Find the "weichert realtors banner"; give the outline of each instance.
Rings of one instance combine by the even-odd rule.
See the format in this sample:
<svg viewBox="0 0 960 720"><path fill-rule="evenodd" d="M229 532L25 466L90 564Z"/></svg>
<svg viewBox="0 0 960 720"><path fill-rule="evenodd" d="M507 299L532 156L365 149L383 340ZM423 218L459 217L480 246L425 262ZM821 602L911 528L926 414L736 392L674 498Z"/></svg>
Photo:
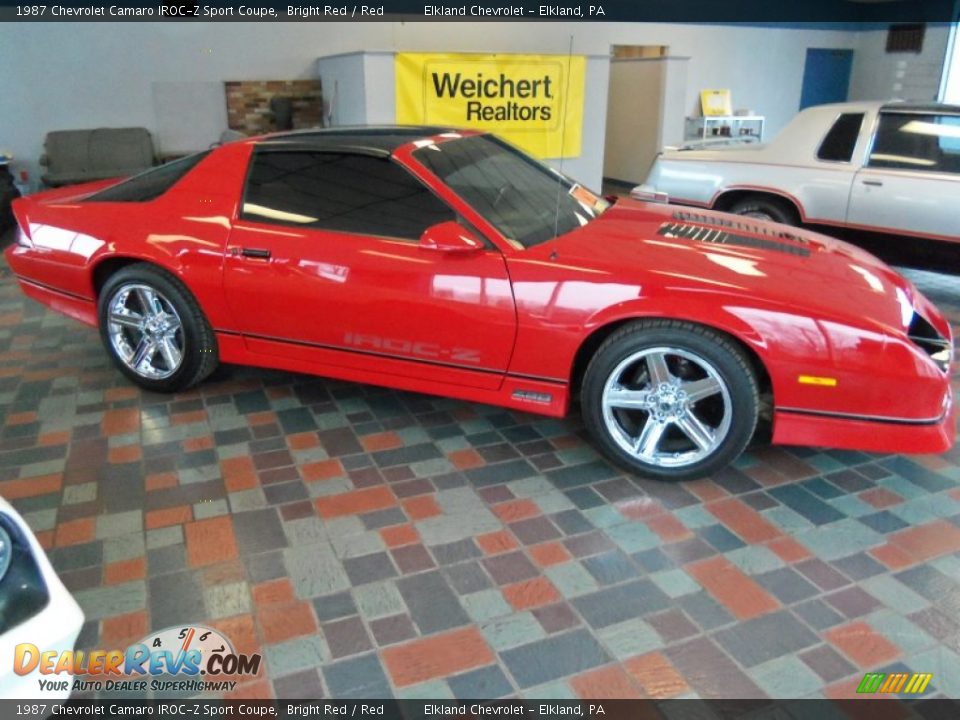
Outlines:
<svg viewBox="0 0 960 720"><path fill-rule="evenodd" d="M425 124L489 130L541 158L575 157L580 155L584 97L585 60L583 56L550 55L398 53L396 57L396 119L400 124Z"/></svg>

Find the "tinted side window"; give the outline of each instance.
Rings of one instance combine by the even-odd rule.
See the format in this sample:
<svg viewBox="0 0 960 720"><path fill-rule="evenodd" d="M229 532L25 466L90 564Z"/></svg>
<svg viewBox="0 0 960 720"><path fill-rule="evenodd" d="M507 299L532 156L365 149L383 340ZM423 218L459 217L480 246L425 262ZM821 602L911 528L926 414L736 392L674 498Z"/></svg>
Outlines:
<svg viewBox="0 0 960 720"><path fill-rule="evenodd" d="M852 157L864 118L864 113L846 113L840 115L824 138L818 150L817 156L820 160L836 162L849 162Z"/></svg>
<svg viewBox="0 0 960 720"><path fill-rule="evenodd" d="M960 173L960 117L952 116L889 113L881 115L878 129L869 161L870 167L907 169L917 171Z"/></svg>
<svg viewBox="0 0 960 720"><path fill-rule="evenodd" d="M454 212L405 169L388 159L359 155L318 152L286 151L258 151L254 155L248 177L241 216L247 220L345 232L418 240L426 228L434 224L455 219Z"/></svg>
<svg viewBox="0 0 960 720"><path fill-rule="evenodd" d="M173 161L136 175L125 181L89 196L85 201L122 202L143 202L152 200L163 194L207 156L207 151Z"/></svg>

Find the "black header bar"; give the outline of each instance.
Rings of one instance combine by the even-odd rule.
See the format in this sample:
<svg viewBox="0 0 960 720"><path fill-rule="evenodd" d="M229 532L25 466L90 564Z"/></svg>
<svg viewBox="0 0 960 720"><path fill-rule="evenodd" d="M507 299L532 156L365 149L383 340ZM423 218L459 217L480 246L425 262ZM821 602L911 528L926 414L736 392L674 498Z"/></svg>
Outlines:
<svg viewBox="0 0 960 720"><path fill-rule="evenodd" d="M319 2L260 0L229 1L217 0L201 3L180 3L157 0L71 0L28 2L21 0L0 0L0 21L61 21L157 21L180 22L225 21L312 21L316 22L400 20L409 21L564 21L786 24L798 26L821 26L825 29L849 29L850 24L868 28L875 25L905 22L947 23L957 21L960 5L959 0L894 0L882 2L865 2L854 0L796 0L792 2L774 2L770 0L590 0L584 3L577 0L371 0L360 3L350 0Z"/></svg>

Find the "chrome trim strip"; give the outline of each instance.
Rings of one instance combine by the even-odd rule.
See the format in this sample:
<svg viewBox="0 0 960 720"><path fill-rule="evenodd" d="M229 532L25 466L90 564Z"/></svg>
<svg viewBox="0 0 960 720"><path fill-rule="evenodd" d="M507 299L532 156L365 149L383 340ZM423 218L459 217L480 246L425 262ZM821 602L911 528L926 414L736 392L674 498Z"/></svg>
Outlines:
<svg viewBox="0 0 960 720"><path fill-rule="evenodd" d="M949 403L940 416L928 419L920 419L900 418L885 416L862 415L827 411L819 411L797 408L781 407L775 408L775 412L781 412L791 414L797 414L838 419L905 425L935 425L940 423L948 416L950 405Z"/></svg>

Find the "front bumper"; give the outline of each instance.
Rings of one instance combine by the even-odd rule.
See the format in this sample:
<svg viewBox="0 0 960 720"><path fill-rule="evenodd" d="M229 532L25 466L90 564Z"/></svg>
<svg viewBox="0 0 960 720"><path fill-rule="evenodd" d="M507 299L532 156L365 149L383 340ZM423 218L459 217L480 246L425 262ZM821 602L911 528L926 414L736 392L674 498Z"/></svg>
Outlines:
<svg viewBox="0 0 960 720"><path fill-rule="evenodd" d="M951 394L947 392L943 416L930 422L898 422L892 419L881 419L777 410L774 414L772 443L857 450L870 452L917 454L934 454L946 452L954 445L956 431L956 407Z"/></svg>

